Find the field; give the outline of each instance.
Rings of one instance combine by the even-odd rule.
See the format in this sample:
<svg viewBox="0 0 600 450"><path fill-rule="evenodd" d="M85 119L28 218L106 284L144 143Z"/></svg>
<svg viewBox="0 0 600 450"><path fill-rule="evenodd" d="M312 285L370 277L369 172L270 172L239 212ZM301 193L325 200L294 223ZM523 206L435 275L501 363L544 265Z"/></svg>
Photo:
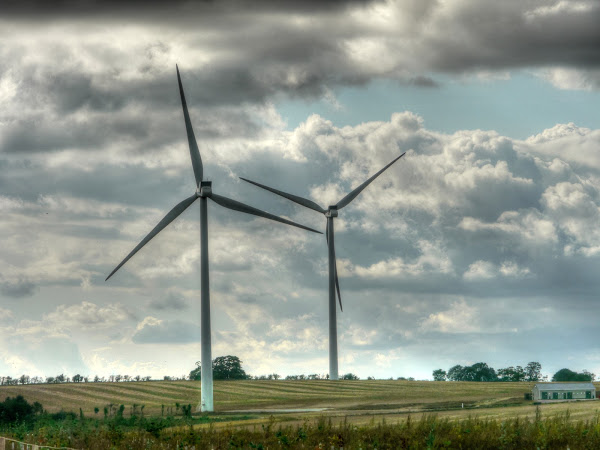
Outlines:
<svg viewBox="0 0 600 450"><path fill-rule="evenodd" d="M4 423L0 434L15 440L57 447L96 449L136 449L325 448L368 449L399 448L492 448L507 449L600 448L600 400L538 405L524 399L524 393L531 391L532 383L486 383L399 381L281 381L249 381L215 382L215 404L218 411L208 414L183 414L187 404L194 411L199 398L200 382L178 381L111 383L88 383L48 384L0 387L3 398L21 395L30 403L40 402L49 413L39 415L35 422ZM71 411L76 414L66 414L59 411Z"/></svg>
<svg viewBox="0 0 600 450"><path fill-rule="evenodd" d="M478 416L484 418L535 417L536 408L531 401L524 400L524 393L530 392L534 383L484 383L376 380L372 381L258 381L215 381L215 413L208 415L220 418L218 426L251 426L275 420L290 423L299 423L322 416L330 417L335 422L345 420L355 424L380 423L383 419L389 423L429 413L452 420ZM164 416L181 414L180 406L191 404L193 412L199 400L200 382L190 381L153 381L147 382L46 384L0 387L0 398L22 395L30 402L39 401L49 412L82 410L86 417L103 417L104 407L125 405L125 417L135 411L139 415L142 405L144 416ZM600 401L540 405L546 418L569 411L571 419L592 419L600 408Z"/></svg>

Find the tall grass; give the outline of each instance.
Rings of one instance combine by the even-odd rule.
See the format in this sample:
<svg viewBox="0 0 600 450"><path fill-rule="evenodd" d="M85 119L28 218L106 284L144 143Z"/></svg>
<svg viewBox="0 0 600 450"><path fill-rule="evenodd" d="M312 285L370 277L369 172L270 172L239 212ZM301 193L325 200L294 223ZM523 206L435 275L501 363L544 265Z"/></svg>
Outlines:
<svg viewBox="0 0 600 450"><path fill-rule="evenodd" d="M534 418L514 418L502 421L472 417L459 421L441 419L434 415L425 415L417 419L411 417L396 423L374 423L358 427L347 422L333 423L330 418L323 417L297 425L278 425L274 418L269 422L251 429L237 428L197 427L191 420L175 421L155 418L150 420L125 420L91 421L73 420L46 424L26 433L25 440L45 445L67 445L71 447L92 449L191 449L295 449L306 448L383 449L409 448L414 449L524 449L593 449L600 448L600 419L598 415L588 421L573 421L568 412L558 416L543 419L539 411Z"/></svg>

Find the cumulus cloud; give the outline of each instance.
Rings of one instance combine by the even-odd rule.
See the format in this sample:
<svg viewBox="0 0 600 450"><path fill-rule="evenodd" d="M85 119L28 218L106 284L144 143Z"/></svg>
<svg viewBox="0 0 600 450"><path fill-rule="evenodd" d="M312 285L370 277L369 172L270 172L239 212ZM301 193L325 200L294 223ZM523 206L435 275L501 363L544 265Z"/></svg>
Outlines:
<svg viewBox="0 0 600 450"><path fill-rule="evenodd" d="M479 260L469 265L468 270L463 274L463 278L470 281L480 281L495 278L493 277L501 276L515 278L521 278L530 275L530 270L527 268L520 267L517 263L509 261L504 261L501 265L497 265L491 262Z"/></svg>
<svg viewBox="0 0 600 450"><path fill-rule="evenodd" d="M559 161L567 162L578 169L591 170L596 170L600 169L600 158L597 149L600 144L600 134L599 130L592 130L587 128L579 127L573 123L566 124L558 124L517 144L518 149L535 155L539 155L545 159L554 157ZM571 148L577 148L577 151L564 151Z"/></svg>
<svg viewBox="0 0 600 450"><path fill-rule="evenodd" d="M420 252L419 256L413 262L406 262L400 257L378 262L366 268L361 266L347 267L344 272L340 271L340 276L349 276L356 275L360 277L371 278L385 278L392 277L396 278L403 277L421 277L428 274L437 273L448 274L452 272L452 262L444 251L430 242L424 241L420 241L418 245Z"/></svg>
<svg viewBox="0 0 600 450"><path fill-rule="evenodd" d="M141 321L138 325L135 333L132 337L133 342L139 344L162 344L183 343L198 342L200 335L200 329L198 325L192 323L179 320L167 321L169 320L162 320L149 316Z"/></svg>
<svg viewBox="0 0 600 450"><path fill-rule="evenodd" d="M104 339L107 331L112 331L117 327L126 323L131 317L130 313L120 304L110 304L103 306L86 301L80 303L68 305L64 304L60 305L53 311L44 314L41 320L24 319L14 326L13 335L21 337L27 341L38 345L47 338L66 339L82 334L95 335L101 335Z"/></svg>
<svg viewBox="0 0 600 450"><path fill-rule="evenodd" d="M422 331L432 331L446 333L473 333L482 331L478 323L478 313L476 308L469 305L463 299L453 303L448 310L430 314L426 319L422 321L420 326Z"/></svg>

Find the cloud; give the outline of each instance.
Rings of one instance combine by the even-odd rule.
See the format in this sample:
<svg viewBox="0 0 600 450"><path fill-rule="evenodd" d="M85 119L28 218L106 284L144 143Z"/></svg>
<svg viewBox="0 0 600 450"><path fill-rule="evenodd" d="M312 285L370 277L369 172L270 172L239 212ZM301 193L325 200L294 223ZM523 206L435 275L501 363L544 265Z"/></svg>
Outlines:
<svg viewBox="0 0 600 450"><path fill-rule="evenodd" d="M123 306L119 304L112 304L102 307L88 301L84 301L79 304L71 305L60 305L55 311L45 315L44 318L45 323L52 323L53 326L63 329L82 328L88 330L100 330L112 327L128 319L129 315Z"/></svg>
<svg viewBox="0 0 600 450"><path fill-rule="evenodd" d="M490 130L435 131L419 114L401 110L377 122L363 115L355 126L343 126L316 113L291 130L276 107L284 100L319 100L330 111L352 105L346 86L361 87L377 79L440 93L453 82L489 87L516 79L515 72L537 75L550 88L597 91L598 79L599 6L595 1L507 2L449 1L247 2L230 0L215 2L146 3L144 9L121 2L47 3L32 1L0 5L0 58L11 63L0 68L0 180L1 296L13 306L0 312L4 324L2 355L6 370L40 370L54 343L61 358L48 370L140 371L156 376L191 370L199 352L197 321L184 322L180 311L197 318L199 246L197 206L192 207L141 251L107 284L104 277L176 203L195 191L173 67L179 63L206 173L219 193L322 230L324 217L238 181L242 175L326 205L333 204L404 151L408 153L342 211L336 221L336 250L345 311L338 315L342 361L350 371L392 370L402 360L403 372L465 354L489 356L491 346L527 347L537 326L552 330L558 316L575 330L597 316L600 184L599 130L562 122L521 141ZM238 354L252 369L265 374L283 368L291 373L323 372L327 364L327 270L324 238L209 205L211 285L215 354ZM487 332L481 342L473 342L467 331L478 328ZM524 320L539 312L539 321Z"/></svg>
<svg viewBox="0 0 600 450"><path fill-rule="evenodd" d="M78 304L68 305L59 305L54 311L44 314L41 320L23 319L15 326L12 332L12 336L39 348L40 343L48 339L54 339L65 340L83 334L88 336L99 335L106 339L107 333L112 333L117 326L121 326L130 319L130 314L119 304L110 304L103 307L93 303L84 301Z"/></svg>
<svg viewBox="0 0 600 450"><path fill-rule="evenodd" d="M161 344L184 343L197 342L200 338L200 330L199 326L191 323L178 320L162 320L149 316L141 321L137 326L136 332L132 337L132 341L137 344Z"/></svg>
<svg viewBox="0 0 600 450"><path fill-rule="evenodd" d="M38 287L34 283L29 280L25 279L19 279L12 281L2 281L2 277L0 277L0 292L4 295L8 297L17 298L22 298L31 297L36 291Z"/></svg>
<svg viewBox="0 0 600 450"><path fill-rule="evenodd" d="M44 340L33 345L27 342L13 337L9 338L9 351L0 352L0 368L3 372L18 376L25 374L32 376L55 376L62 373L68 376L86 371L86 366L76 343L66 338L47 336Z"/></svg>
<svg viewBox="0 0 600 450"><path fill-rule="evenodd" d="M583 169L587 171L600 169L600 157L598 154L597 149L600 144L600 131L579 127L573 123L567 124L556 124L554 127L547 129L540 133L530 137L523 142L516 145L518 149L547 159L553 157L557 159L557 163L560 161L570 163L574 168ZM577 151L564 151L570 148L577 149Z"/></svg>
<svg viewBox="0 0 600 450"><path fill-rule="evenodd" d="M414 262L407 263L400 257L390 259L376 263L368 267L355 266L346 268L348 275L340 270L340 277L345 276L351 276L355 275L366 278L381 278L420 277L434 273L449 274L453 272L452 263L444 251L431 242L421 241L417 244L421 252Z"/></svg>
<svg viewBox="0 0 600 450"><path fill-rule="evenodd" d="M478 323L478 314L477 309L468 305L463 298L462 300L452 303L448 310L430 314L426 319L422 321L420 327L422 331L449 333L473 333L482 331Z"/></svg>
<svg viewBox="0 0 600 450"><path fill-rule="evenodd" d="M566 67L558 67L544 69L537 72L540 77L548 81L555 87L566 90L579 90L590 91L597 90L600 86L600 70L594 70L592 69L584 71Z"/></svg>
<svg viewBox="0 0 600 450"><path fill-rule="evenodd" d="M4 308L0 308L0 321L6 321L11 320L14 316L12 311Z"/></svg>
<svg viewBox="0 0 600 450"><path fill-rule="evenodd" d="M494 223L487 223L471 217L466 217L460 222L459 227L467 231L491 231L506 235L510 235L523 241L523 243L531 245L533 244L544 245L558 240L555 223L534 208L529 210L511 211L503 212Z"/></svg>
<svg viewBox="0 0 600 450"><path fill-rule="evenodd" d="M468 269L464 274L463 277L470 280L482 279L486 279L493 278L496 274L497 269L496 269L495 265L489 262L479 260L470 265Z"/></svg>
<svg viewBox="0 0 600 450"><path fill-rule="evenodd" d="M188 309L190 307L187 303L182 297L177 295L171 292L166 298L162 299L157 299L150 302L149 305L151 308L160 311L164 310L173 311L180 311Z"/></svg>
<svg viewBox="0 0 600 450"><path fill-rule="evenodd" d="M509 261L505 261L499 266L491 262L479 260L469 265L468 270L463 275L463 279L470 281L479 281L491 279L500 276L515 278L522 278L530 275L530 269L520 267L517 263Z"/></svg>

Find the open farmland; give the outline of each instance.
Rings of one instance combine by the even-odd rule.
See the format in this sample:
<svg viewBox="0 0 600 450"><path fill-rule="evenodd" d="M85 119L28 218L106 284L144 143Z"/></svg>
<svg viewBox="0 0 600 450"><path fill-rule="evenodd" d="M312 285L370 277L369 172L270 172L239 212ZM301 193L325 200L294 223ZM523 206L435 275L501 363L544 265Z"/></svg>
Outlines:
<svg viewBox="0 0 600 450"><path fill-rule="evenodd" d="M41 415L36 422L17 426L9 425L3 429L4 436L17 441L61 447L97 449L114 448L177 449L186 448L396 448L400 447L421 448L600 448L600 400L537 405L523 399L523 394L531 389L533 383L489 383L402 381L249 381L215 382L216 412L184 417L182 406L190 404L194 407L199 399L200 382L170 381L114 383L78 383L1 386L4 397L22 395L29 402L41 402L49 412L72 411L76 414ZM105 408L110 412L104 417Z"/></svg>
<svg viewBox="0 0 600 450"><path fill-rule="evenodd" d="M372 422L402 420L410 414L416 417L428 412L452 419L458 419L476 415L489 418L507 418L517 416L535 416L535 407L531 401L524 401L523 394L530 391L534 383L485 383L375 380L371 381L256 381L215 381L215 415L219 415L221 420L230 414L238 419L234 423L239 426L259 424L274 415L278 421L294 422L326 415L335 420L346 420L361 424ZM95 416L94 409L98 407L100 416L108 405L125 405L126 416L135 404L138 412L143 404L146 417L181 413L176 406L191 404L194 410L199 398L200 382L188 381L154 381L155 382L45 384L17 386L1 386L0 392L3 397L22 395L30 402L39 401L49 412L82 410L86 416ZM568 409L573 419L588 419L594 417L600 407L600 401L541 405L545 416L564 413ZM240 415L247 416L247 420L239 420Z"/></svg>

